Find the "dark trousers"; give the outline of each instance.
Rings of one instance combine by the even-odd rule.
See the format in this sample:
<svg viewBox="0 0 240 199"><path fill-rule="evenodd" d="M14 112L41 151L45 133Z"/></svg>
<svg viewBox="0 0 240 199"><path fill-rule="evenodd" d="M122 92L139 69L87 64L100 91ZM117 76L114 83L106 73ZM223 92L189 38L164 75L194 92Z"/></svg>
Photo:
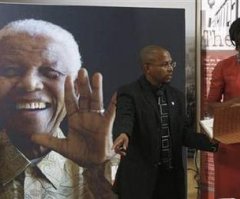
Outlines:
<svg viewBox="0 0 240 199"><path fill-rule="evenodd" d="M152 199L185 199L179 191L179 188L177 184L176 176L176 172L172 169L173 170L168 170L160 168L159 167L158 174L158 175L155 188Z"/></svg>

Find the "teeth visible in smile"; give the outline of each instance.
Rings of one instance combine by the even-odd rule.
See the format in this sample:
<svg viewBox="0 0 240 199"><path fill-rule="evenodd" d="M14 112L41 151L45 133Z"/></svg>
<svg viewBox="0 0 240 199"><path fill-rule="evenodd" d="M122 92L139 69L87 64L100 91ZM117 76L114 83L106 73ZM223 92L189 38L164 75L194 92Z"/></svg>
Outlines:
<svg viewBox="0 0 240 199"><path fill-rule="evenodd" d="M27 103L17 103L16 105L16 109L19 110L24 110L28 109L29 110L42 109L46 108L46 103L42 102L31 102Z"/></svg>

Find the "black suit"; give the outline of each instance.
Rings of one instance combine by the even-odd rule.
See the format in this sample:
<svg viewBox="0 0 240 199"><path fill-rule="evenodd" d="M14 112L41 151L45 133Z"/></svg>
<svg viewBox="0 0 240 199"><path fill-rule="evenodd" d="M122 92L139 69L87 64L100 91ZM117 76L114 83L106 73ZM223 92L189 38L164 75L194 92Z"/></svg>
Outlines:
<svg viewBox="0 0 240 199"><path fill-rule="evenodd" d="M122 87L118 90L117 103L117 108L113 131L113 138L114 140L123 132L127 133L129 137L129 144L126 156L122 158L117 172L115 184L113 188L115 192L119 194L120 199L151 199L154 189L156 186L157 176L165 172L167 177L169 171L164 171L158 165L160 158L160 129L161 125L160 119L160 115L156 98L149 82L143 76L136 81L128 85ZM176 199L185 199L185 177L182 159L182 145L203 150L212 151L213 145L205 135L194 133L189 129L185 120L185 107L183 94L169 85L165 85L167 100L168 98L169 112L170 128L172 144L173 164L174 169L169 172L175 176L171 179L165 178L163 184L170 189L170 185L175 184ZM160 199L170 199L168 195ZM161 170L159 174L157 173Z"/></svg>

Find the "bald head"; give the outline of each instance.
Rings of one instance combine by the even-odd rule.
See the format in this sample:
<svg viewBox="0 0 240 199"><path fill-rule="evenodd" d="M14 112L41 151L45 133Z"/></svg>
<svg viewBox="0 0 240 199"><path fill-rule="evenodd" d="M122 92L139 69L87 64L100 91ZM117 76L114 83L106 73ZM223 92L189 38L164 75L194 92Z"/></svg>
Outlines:
<svg viewBox="0 0 240 199"><path fill-rule="evenodd" d="M141 65L144 66L144 64L153 63L155 63L156 62L159 55L159 54L163 54L169 51L166 50L166 49L160 46L156 45L149 45L145 47L140 51L140 57Z"/></svg>

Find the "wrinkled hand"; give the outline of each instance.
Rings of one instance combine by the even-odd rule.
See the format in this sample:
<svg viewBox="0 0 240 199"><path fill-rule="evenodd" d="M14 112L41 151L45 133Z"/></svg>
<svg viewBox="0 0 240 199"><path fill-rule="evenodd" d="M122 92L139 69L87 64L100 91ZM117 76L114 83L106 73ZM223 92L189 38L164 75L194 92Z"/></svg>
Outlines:
<svg viewBox="0 0 240 199"><path fill-rule="evenodd" d="M124 156L126 155L126 151L128 146L129 140L128 135L125 133L121 133L114 141L112 148L116 153Z"/></svg>
<svg viewBox="0 0 240 199"><path fill-rule="evenodd" d="M106 160L112 155L111 146L112 145L111 138L112 127L115 115L115 96L113 97L107 110L105 112L103 108L102 78L101 74L95 73L92 78L92 85L91 87L86 69L81 69L79 72L75 90L72 81L68 76L65 83L65 102L68 121L68 133L66 139L61 139L48 135L33 135L32 140L37 143L43 146L54 150L66 157L76 162L79 166L88 167L103 163ZM80 96L76 96L76 91Z"/></svg>

